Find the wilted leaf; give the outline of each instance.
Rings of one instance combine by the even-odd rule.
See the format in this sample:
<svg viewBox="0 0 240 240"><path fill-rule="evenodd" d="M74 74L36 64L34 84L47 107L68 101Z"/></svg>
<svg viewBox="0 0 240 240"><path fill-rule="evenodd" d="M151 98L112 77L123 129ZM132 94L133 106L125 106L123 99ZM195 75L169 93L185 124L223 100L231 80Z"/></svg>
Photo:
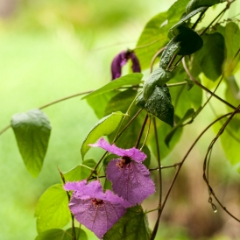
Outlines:
<svg viewBox="0 0 240 240"><path fill-rule="evenodd" d="M46 115L40 110L36 109L25 113L20 113L13 116L11 122L12 127L17 141L18 147L24 162L27 169L31 174L32 176L36 177L40 173L47 150L49 138L50 137L51 127L50 123Z"/></svg>

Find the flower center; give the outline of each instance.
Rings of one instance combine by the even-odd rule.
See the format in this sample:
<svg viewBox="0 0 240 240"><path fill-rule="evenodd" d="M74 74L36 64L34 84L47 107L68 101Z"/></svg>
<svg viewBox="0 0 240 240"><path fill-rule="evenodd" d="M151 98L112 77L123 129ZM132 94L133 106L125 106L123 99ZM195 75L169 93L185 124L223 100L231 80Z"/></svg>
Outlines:
<svg viewBox="0 0 240 240"><path fill-rule="evenodd" d="M92 202L94 206L98 206L103 204L104 203L103 200L95 198L91 200L93 201Z"/></svg>
<svg viewBox="0 0 240 240"><path fill-rule="evenodd" d="M130 164L131 160L131 158L127 156L123 156L122 159L117 162L116 165L118 167L121 169L125 167Z"/></svg>

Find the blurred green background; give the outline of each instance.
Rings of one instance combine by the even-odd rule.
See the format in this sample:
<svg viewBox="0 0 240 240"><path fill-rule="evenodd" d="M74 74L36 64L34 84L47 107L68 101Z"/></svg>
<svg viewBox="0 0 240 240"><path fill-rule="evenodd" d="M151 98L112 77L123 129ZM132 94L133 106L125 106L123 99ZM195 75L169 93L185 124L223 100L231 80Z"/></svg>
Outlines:
<svg viewBox="0 0 240 240"><path fill-rule="evenodd" d="M113 1L87 0L61 0L1 0L0 5L0 117L0 130L8 125L13 114L36 108L55 100L69 95L88 90L93 90L109 82L111 60L120 51L134 46L146 22L154 15L168 8L175 1L152 0L151 2L142 0L117 0ZM38 199L49 186L60 181L57 167L66 172L81 162L80 151L81 143L92 126L96 123L97 119L92 111L84 101L77 97L50 107L44 110L51 122L53 128L48 151L42 171L36 179L32 178L25 168L17 147L11 128L0 137L0 217L0 240L33 239L37 236L34 215L35 207ZM201 235L206 237L200 239L235 239L240 233L238 225L223 213L214 216L207 200L207 190L201 179L201 159L205 152L197 149L193 154L195 160L181 173L180 182L173 192L172 198L167 206L159 232L159 239L198 239ZM239 194L240 187L239 175L235 172L224 158L223 154L220 150L216 153L222 168L220 172L223 196L226 185L230 185ZM168 158L167 163L174 162L182 155L182 148L189 139L188 134L184 134L182 144L178 145L175 153ZM240 215L239 205L240 199L238 194L229 200L236 212ZM149 209L156 200L152 198L144 204ZM200 115L199 121L200 127L206 120L205 115ZM150 217L150 226L154 226L154 212ZM200 175L197 182L188 181L196 175ZM166 173L166 185L170 180L170 174ZM199 131L193 127L189 127L189 132ZM202 142L201 147L206 147L208 143ZM89 239L96 239L91 233Z"/></svg>

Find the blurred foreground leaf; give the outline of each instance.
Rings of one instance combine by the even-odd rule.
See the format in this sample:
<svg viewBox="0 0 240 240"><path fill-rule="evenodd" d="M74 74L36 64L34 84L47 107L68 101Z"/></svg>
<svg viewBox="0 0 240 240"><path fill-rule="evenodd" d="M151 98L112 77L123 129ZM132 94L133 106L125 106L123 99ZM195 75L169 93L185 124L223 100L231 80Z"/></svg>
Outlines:
<svg viewBox="0 0 240 240"><path fill-rule="evenodd" d="M70 220L70 211L68 207L68 199L66 191L64 190L62 185L60 184L55 184L46 190L40 198L37 204L35 212L35 216L37 219L37 228L38 232L42 232L53 228L61 228L65 226Z"/></svg>
<svg viewBox="0 0 240 240"><path fill-rule="evenodd" d="M12 127L17 141L18 147L26 167L32 176L36 177L40 173L46 153L51 130L51 126L49 121L46 115L40 110L36 109L25 113L20 113L13 116L11 122Z"/></svg>
<svg viewBox="0 0 240 240"><path fill-rule="evenodd" d="M151 233L148 224L147 218L141 206L137 205L137 206L127 209L127 211L125 215L105 234L103 239L106 240L136 240L146 240L150 239Z"/></svg>

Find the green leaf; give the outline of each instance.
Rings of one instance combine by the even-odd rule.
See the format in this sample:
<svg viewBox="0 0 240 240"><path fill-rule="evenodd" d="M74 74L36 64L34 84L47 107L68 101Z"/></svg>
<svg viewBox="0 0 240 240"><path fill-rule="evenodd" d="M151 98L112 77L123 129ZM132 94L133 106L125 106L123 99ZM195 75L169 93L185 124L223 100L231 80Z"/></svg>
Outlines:
<svg viewBox="0 0 240 240"><path fill-rule="evenodd" d="M165 122L171 126L173 126L173 123L174 109L171 103L171 99L169 91L167 86L161 86L163 87L156 86L152 94L148 99L146 102L145 107L147 111L157 117L161 120Z"/></svg>
<svg viewBox="0 0 240 240"><path fill-rule="evenodd" d="M156 85L158 86L162 86L171 79L172 75L172 73L171 72L166 70L162 68L159 68L157 69L151 73L147 80L144 82L143 91L143 95L145 100L147 100L151 94L152 94L154 90Z"/></svg>
<svg viewBox="0 0 240 240"><path fill-rule="evenodd" d="M174 87L170 88L170 91L172 99L172 103L174 107L174 109L175 115L179 116L182 119L187 111L192 108L196 111L198 110L202 103L202 93L203 95L202 89L197 86L194 86L189 90L187 85L182 85L184 86Z"/></svg>
<svg viewBox="0 0 240 240"><path fill-rule="evenodd" d="M189 0L179 0L175 2L174 3L168 10L167 13L167 19L170 20L174 20L178 19L177 20L182 16L185 11L186 5L188 4Z"/></svg>
<svg viewBox="0 0 240 240"><path fill-rule="evenodd" d="M68 199L66 191L64 190L62 185L60 184L55 184L46 190L40 198L37 204L35 212L35 216L37 219L37 228L38 232L42 232L53 228L61 228L65 226L70 220L70 212L68 206Z"/></svg>
<svg viewBox="0 0 240 240"><path fill-rule="evenodd" d="M17 141L18 147L26 167L32 176L36 177L40 173L43 163L46 154L51 130L51 126L49 121L46 115L40 110L36 109L25 113L20 113L13 116L11 121L11 125L15 135Z"/></svg>
<svg viewBox="0 0 240 240"><path fill-rule="evenodd" d="M155 16L151 19L149 21L144 28L138 40L135 52L140 62L141 68L144 69L149 68L151 61L151 60L156 52L162 47L163 47L167 40L168 40L167 35L168 28L163 26L164 23L167 19L167 14L166 12L162 12Z"/></svg>
<svg viewBox="0 0 240 240"><path fill-rule="evenodd" d="M99 119L103 118L105 115L105 110L108 103L110 99L118 93L120 92L116 90L111 90L113 91L108 92L95 96L87 98L87 102L94 111L96 115Z"/></svg>
<svg viewBox="0 0 240 240"><path fill-rule="evenodd" d="M166 145L169 146L170 142L172 139L175 133L177 132L178 128L184 127L183 126L184 122L187 120L191 119L195 113L195 111L191 108L192 109L188 109L183 118L179 120L174 128L169 132L164 141L165 141Z"/></svg>
<svg viewBox="0 0 240 240"><path fill-rule="evenodd" d="M127 211L125 215L105 234L103 240L134 240L149 240L151 235L146 215L143 211L142 207L137 205L137 206L127 209Z"/></svg>
<svg viewBox="0 0 240 240"><path fill-rule="evenodd" d="M240 134L240 117L236 115L235 115L233 119L230 122L221 136L220 135L221 144L227 158L234 167L238 168L238 171L240 171L240 158L239 154ZM226 121L222 121L217 123L214 125L214 129L217 133L218 132L220 128L224 123Z"/></svg>
<svg viewBox="0 0 240 240"><path fill-rule="evenodd" d="M160 148L161 154L161 159L163 159L168 155L169 155L174 148L177 143L179 143L180 138L182 133L182 128L178 128L172 137L170 143L169 141L169 146L166 145L165 140L167 136L172 130L172 128L167 124L157 119L159 121L156 121L157 126L158 140ZM153 153L155 157L157 157L157 153L156 144L155 135L153 131L151 131L148 140L149 146Z"/></svg>
<svg viewBox="0 0 240 240"><path fill-rule="evenodd" d="M117 110L119 110L122 112L126 112L128 109L130 105L134 100L138 91L131 89L125 91L121 92L112 98L109 102L106 108L106 114L108 114ZM124 132L119 139L118 138L117 144L123 148L130 148L134 146L136 142L142 124L144 120L144 113L140 113L133 123L129 125L129 126ZM134 105L133 104L128 114L123 120L121 126L125 126L136 113L139 109L139 108ZM108 136L111 142L114 138L116 134L112 134Z"/></svg>
<svg viewBox="0 0 240 240"><path fill-rule="evenodd" d="M82 99L87 99L91 97L95 97L107 92L117 89L124 86L129 86L136 85L141 83L141 80L143 75L140 73L132 73L119 78L113 81L112 81L99 89L83 97Z"/></svg>
<svg viewBox="0 0 240 240"><path fill-rule="evenodd" d="M238 63L240 57L239 54L236 58L237 51L238 53L240 46L240 30L237 24L233 22L229 22L224 26L218 25L216 30L224 36L226 51L226 58L224 64L224 74L226 77L231 76L237 69L236 70L237 61Z"/></svg>
<svg viewBox="0 0 240 240"><path fill-rule="evenodd" d="M143 149L142 150L146 155L147 157L143 162L144 165L148 168L150 164L151 160L151 152L149 148L147 147L149 146L144 145ZM141 144L140 145L141 147Z"/></svg>
<svg viewBox="0 0 240 240"><path fill-rule="evenodd" d="M165 68L163 69L167 68L167 67L171 60L174 55L174 54L181 55L189 55L199 50L203 45L203 41L201 37L193 30L185 26L180 26L176 29L178 29L178 35L173 38L167 45L161 57L160 63L160 67Z"/></svg>
<svg viewBox="0 0 240 240"><path fill-rule="evenodd" d="M189 20L191 18L200 12L202 12L208 8L206 7L200 7L196 9L188 14L183 16L178 23L177 23L171 27L169 31L174 31L174 29L185 23L185 21Z"/></svg>
<svg viewBox="0 0 240 240"><path fill-rule="evenodd" d="M90 174L92 169L95 167L96 163L94 160L90 159L84 161L83 164L81 164L77 166L71 170L67 172L63 173L64 177L66 181L71 181L69 182L84 180L82 179L87 179L87 178Z"/></svg>
<svg viewBox="0 0 240 240"><path fill-rule="evenodd" d="M71 228L65 231L61 229L53 229L45 231L39 234L35 239L36 240L72 240L72 230ZM77 228L75 228L75 231L77 239L75 240L88 240L87 234L81 229Z"/></svg>
<svg viewBox="0 0 240 240"><path fill-rule="evenodd" d="M215 4L221 3L227 1L225 0L191 0L187 6L186 8L186 12L189 13L200 7L205 6L209 7Z"/></svg>
<svg viewBox="0 0 240 240"><path fill-rule="evenodd" d="M89 144L92 144L96 142L99 138L105 135L108 135L117 129L118 126L121 121L124 114L122 112L118 111L119 112L115 112L105 117L98 121L98 123L92 128L83 142L81 149L82 158L83 158L90 148Z"/></svg>
<svg viewBox="0 0 240 240"><path fill-rule="evenodd" d="M202 38L203 38L203 47L193 55L193 58L194 56L192 68L193 66L193 72L195 67L200 68L200 70L204 73L206 77L214 81L218 79L218 78L222 73L222 68L225 56L224 51L225 46L224 39L224 38L220 33L216 32L217 33L208 34L204 34Z"/></svg>

